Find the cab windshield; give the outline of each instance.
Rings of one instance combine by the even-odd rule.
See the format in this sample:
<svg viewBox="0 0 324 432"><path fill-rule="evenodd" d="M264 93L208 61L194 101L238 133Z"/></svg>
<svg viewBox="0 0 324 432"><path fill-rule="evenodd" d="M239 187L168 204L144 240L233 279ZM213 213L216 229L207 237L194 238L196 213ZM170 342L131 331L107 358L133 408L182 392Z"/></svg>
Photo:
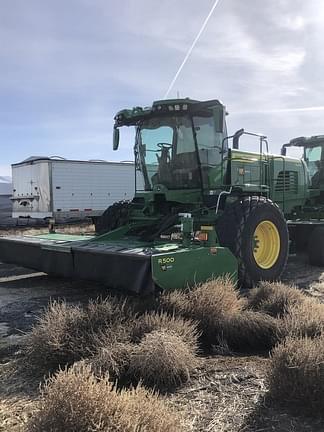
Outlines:
<svg viewBox="0 0 324 432"><path fill-rule="evenodd" d="M323 185L324 179L324 166L322 152L322 146L317 146L313 147L305 147L305 154L304 158L307 165L311 183L312 187L319 188L322 183Z"/></svg>
<svg viewBox="0 0 324 432"><path fill-rule="evenodd" d="M203 171L210 164L219 164L221 159L222 134L215 132L213 118L212 116L200 117L191 117L187 115L180 116L160 116L144 121L138 126L135 147L138 165L143 173L146 190L151 190L155 184L161 184L170 189L190 189L201 188L204 176Z"/></svg>

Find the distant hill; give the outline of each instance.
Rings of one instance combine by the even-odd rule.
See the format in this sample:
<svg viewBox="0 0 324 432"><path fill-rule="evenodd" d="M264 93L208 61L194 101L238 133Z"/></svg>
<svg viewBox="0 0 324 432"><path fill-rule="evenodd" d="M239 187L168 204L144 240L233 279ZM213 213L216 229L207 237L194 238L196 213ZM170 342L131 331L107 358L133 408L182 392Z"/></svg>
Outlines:
<svg viewBox="0 0 324 432"><path fill-rule="evenodd" d="M12 183L12 178L9 176L0 176L0 183Z"/></svg>
<svg viewBox="0 0 324 432"><path fill-rule="evenodd" d="M0 195L12 195L12 180L10 176L0 176Z"/></svg>

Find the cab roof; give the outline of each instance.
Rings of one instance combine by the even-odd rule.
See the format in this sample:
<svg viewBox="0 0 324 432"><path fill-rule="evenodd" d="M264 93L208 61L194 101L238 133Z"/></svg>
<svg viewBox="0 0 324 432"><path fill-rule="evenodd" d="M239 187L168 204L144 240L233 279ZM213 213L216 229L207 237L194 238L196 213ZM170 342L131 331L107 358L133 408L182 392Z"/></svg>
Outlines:
<svg viewBox="0 0 324 432"><path fill-rule="evenodd" d="M195 100L188 98L182 99L170 99L154 101L151 107L135 107L131 109L125 109L118 112L114 118L115 122L115 127L135 125L140 121L153 116L169 114L178 115L182 115L186 113L200 112L216 106L226 108L220 101L215 99L212 100L202 101Z"/></svg>
<svg viewBox="0 0 324 432"><path fill-rule="evenodd" d="M285 144L286 147L291 146L298 146L305 147L309 146L309 147L318 145L319 144L324 143L324 135L316 135L314 136L308 137L304 137L304 136L291 139L288 144Z"/></svg>

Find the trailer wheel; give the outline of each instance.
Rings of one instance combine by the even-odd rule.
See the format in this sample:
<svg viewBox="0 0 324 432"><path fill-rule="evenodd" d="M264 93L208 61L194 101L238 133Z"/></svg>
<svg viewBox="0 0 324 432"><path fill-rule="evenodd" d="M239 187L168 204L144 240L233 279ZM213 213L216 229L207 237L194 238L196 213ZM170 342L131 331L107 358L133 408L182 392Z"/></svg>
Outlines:
<svg viewBox="0 0 324 432"><path fill-rule="evenodd" d="M221 244L228 247L237 258L239 267L239 283L241 287L249 288L253 286L261 280L268 280L273 281L279 279L285 267L288 256L288 228L284 217L278 206L268 199L264 197L253 196L249 197L241 198L226 208L217 225L217 231Z"/></svg>
<svg viewBox="0 0 324 432"><path fill-rule="evenodd" d="M127 223L129 218L130 205L130 201L121 201L115 203L107 208L101 216L94 221L96 234L103 234L118 228L123 225Z"/></svg>
<svg viewBox="0 0 324 432"><path fill-rule="evenodd" d="M316 227L312 232L309 238L308 247L308 254L309 262L311 265L318 266L324 266L324 227Z"/></svg>

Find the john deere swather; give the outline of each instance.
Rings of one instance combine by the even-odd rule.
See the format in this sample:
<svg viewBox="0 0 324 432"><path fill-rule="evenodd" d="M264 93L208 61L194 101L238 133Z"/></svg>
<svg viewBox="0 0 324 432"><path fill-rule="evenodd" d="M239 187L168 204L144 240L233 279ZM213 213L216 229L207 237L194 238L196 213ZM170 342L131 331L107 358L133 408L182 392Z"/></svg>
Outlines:
<svg viewBox="0 0 324 432"><path fill-rule="evenodd" d="M25 266L56 275L100 281L111 287L146 294L159 290L183 287L221 275L229 275L238 280L240 285L249 287L261 280L274 280L279 278L287 261L289 239L288 228L291 224L292 239L298 247L308 238L315 224L321 225L324 217L324 184L320 179L315 186L315 165L319 167L324 162L324 139L307 140L302 138L290 144L305 145L304 159L269 154L266 136L249 133L258 140L259 152L239 151L239 138L246 133L242 128L232 136L227 135L224 106L217 100L201 102L189 99L155 101L151 107L122 110L116 114L114 129L114 150L119 146L119 128L126 126L136 127L135 152L136 169L141 171L145 185L144 190L138 190L131 203L117 203L108 209L96 223L96 235L86 237L58 234L18 237L3 237L0 241L0 260ZM324 228L320 228L320 234L324 239ZM304 233L303 241L298 233ZM317 147L322 153L318 157Z"/></svg>

